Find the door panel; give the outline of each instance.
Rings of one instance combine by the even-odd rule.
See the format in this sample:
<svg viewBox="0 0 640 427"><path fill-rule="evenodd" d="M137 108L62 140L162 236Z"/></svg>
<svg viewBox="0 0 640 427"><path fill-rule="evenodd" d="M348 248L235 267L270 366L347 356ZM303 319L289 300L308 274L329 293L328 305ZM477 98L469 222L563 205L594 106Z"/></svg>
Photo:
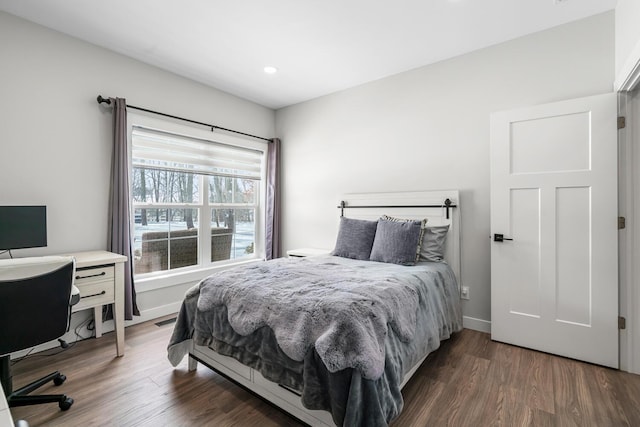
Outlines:
<svg viewBox="0 0 640 427"><path fill-rule="evenodd" d="M617 322L618 310L617 213L617 155L616 98L615 93L496 113L491 115L491 231L513 239L492 243L492 339L613 367L618 366L618 337Z"/></svg>
<svg viewBox="0 0 640 427"><path fill-rule="evenodd" d="M556 317L557 321L587 326L591 326L591 260L589 248L590 210L590 187L585 187L556 188L556 254L557 272Z"/></svg>
<svg viewBox="0 0 640 427"><path fill-rule="evenodd" d="M505 261L509 263L515 271L519 272L520 280L512 282L510 288L510 313L538 317L540 316L540 304L539 293L540 283L539 224L540 220L539 213L539 189L511 189L511 219L510 236L519 236L515 242L511 241L504 245Z"/></svg>
<svg viewBox="0 0 640 427"><path fill-rule="evenodd" d="M535 173L574 170L588 170L590 161L589 138L588 126L589 122L589 113L583 112L556 117L547 117L530 120L523 120L511 123L511 155L512 163L511 172L515 174L520 173Z"/></svg>

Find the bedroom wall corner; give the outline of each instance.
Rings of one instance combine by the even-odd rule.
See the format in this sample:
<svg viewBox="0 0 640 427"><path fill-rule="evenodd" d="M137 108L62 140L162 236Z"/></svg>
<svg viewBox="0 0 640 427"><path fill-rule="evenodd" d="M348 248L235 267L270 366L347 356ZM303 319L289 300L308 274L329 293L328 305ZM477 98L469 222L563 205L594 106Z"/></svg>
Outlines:
<svg viewBox="0 0 640 427"><path fill-rule="evenodd" d="M627 78L631 75L633 70L640 66L640 27L638 23L640 20L640 3L636 0L618 0L615 11L615 62L616 66L615 73L615 86L616 90L623 86Z"/></svg>
<svg viewBox="0 0 640 427"><path fill-rule="evenodd" d="M283 140L283 250L301 247L334 248L339 214L336 208L341 194L352 193L460 189L461 209L462 282L470 288L471 300L463 302L463 313L470 328L485 330L490 325L489 170L489 116L490 112L586 96L611 91L615 71L614 12L608 12L434 64L382 79L276 111L276 132Z"/></svg>

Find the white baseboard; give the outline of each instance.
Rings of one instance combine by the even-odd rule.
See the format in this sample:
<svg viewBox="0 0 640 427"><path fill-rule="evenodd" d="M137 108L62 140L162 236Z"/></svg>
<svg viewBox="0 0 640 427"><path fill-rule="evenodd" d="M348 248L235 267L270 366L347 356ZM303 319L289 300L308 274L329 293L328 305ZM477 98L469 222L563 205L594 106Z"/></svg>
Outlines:
<svg viewBox="0 0 640 427"><path fill-rule="evenodd" d="M134 316L132 320L125 321L125 327L133 325L155 319L168 315L172 314L176 314L179 312L182 302L183 301L179 301L145 310L140 310L140 316Z"/></svg>
<svg viewBox="0 0 640 427"><path fill-rule="evenodd" d="M140 316L133 316L133 320L125 320L125 328L131 326L172 314L176 314L179 312L182 301L179 301L145 310L140 310ZM114 324L113 320L108 320L103 323L103 333L108 332L112 332L114 329ZM125 342L126 340L126 332L125 334Z"/></svg>
<svg viewBox="0 0 640 427"><path fill-rule="evenodd" d="M175 302L147 310L140 310L140 316L133 316L133 320L125 320L125 328L131 326L165 316L178 313L179 312L182 301ZM114 324L113 320L108 320L103 322L103 327L102 332L105 333L114 331ZM126 341L126 331L125 333L125 343Z"/></svg>
<svg viewBox="0 0 640 427"><path fill-rule="evenodd" d="M478 319L466 316L463 316L463 327L465 328L487 333L491 333L491 322L486 320Z"/></svg>

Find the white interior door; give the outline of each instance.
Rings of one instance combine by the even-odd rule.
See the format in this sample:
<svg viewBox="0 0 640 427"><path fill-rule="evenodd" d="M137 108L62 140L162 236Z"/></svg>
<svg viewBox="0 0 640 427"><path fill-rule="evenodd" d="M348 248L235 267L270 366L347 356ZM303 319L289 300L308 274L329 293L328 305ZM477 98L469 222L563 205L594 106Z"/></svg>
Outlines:
<svg viewBox="0 0 640 427"><path fill-rule="evenodd" d="M491 114L491 223L492 339L607 366L618 367L618 324L617 167L617 121L616 94L589 97ZM503 234L504 241L495 241L495 234Z"/></svg>

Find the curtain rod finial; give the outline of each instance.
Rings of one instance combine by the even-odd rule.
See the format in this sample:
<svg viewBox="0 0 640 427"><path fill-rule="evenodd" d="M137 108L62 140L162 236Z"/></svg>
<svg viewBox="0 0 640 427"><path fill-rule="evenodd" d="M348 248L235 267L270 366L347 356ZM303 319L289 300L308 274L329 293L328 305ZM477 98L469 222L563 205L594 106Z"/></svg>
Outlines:
<svg viewBox="0 0 640 427"><path fill-rule="evenodd" d="M98 103L105 103L109 105L111 104L111 103L110 99L106 98L104 98L100 95L98 95L97 100Z"/></svg>

